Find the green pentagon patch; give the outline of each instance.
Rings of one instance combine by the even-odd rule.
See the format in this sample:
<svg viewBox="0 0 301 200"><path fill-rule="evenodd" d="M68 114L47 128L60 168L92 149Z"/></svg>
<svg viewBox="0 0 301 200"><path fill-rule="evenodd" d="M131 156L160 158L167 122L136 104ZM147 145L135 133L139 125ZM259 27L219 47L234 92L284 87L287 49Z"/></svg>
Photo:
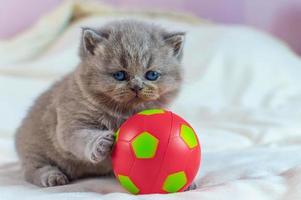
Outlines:
<svg viewBox="0 0 301 200"><path fill-rule="evenodd" d="M164 110L160 109L148 109L150 110L145 110L138 113L138 114L145 115L161 114L165 113L164 112Z"/></svg>
<svg viewBox="0 0 301 200"><path fill-rule="evenodd" d="M177 192L178 191L187 183L187 179L186 175L184 171L181 171L168 175L163 184L163 190L169 193Z"/></svg>
<svg viewBox="0 0 301 200"><path fill-rule="evenodd" d="M115 139L115 144L117 142L119 137L120 129L118 129L114 135Z"/></svg>
<svg viewBox="0 0 301 200"><path fill-rule="evenodd" d="M134 194L140 193L138 192L140 191L137 187L131 180L128 176L120 175L118 175L118 179L121 185L130 192Z"/></svg>
<svg viewBox="0 0 301 200"><path fill-rule="evenodd" d="M143 159L152 158L154 157L157 149L158 143L159 142L158 139L149 133L145 131L144 131L133 140L131 144L132 146L136 157L139 158Z"/></svg>
<svg viewBox="0 0 301 200"><path fill-rule="evenodd" d="M182 125L181 127L180 136L190 149L191 149L197 146L198 144L198 142L194 131L190 127L186 125Z"/></svg>

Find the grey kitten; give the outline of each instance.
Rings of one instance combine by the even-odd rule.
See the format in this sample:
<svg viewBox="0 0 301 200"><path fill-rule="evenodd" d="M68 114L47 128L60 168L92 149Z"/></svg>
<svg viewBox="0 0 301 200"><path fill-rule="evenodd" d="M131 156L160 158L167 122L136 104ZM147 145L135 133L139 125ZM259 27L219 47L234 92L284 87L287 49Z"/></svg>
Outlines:
<svg viewBox="0 0 301 200"><path fill-rule="evenodd" d="M46 187L66 184L70 181L83 177L111 174L110 150L114 141L113 135L120 125L131 115L144 109L165 107L177 94L181 85L181 67L180 63L182 56L184 33L180 32L169 32L157 26L135 21L116 21L108 24L98 29L84 28L82 32L80 51L81 61L76 69L51 87L38 98L23 121L16 134L16 147L23 166L26 180L36 185Z"/></svg>

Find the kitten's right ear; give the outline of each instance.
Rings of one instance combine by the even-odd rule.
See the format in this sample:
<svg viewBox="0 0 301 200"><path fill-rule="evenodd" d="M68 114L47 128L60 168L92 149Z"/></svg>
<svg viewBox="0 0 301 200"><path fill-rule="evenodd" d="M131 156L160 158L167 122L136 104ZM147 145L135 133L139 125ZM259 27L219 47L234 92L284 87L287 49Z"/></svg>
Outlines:
<svg viewBox="0 0 301 200"><path fill-rule="evenodd" d="M95 52L96 46L97 48L99 44L108 38L109 35L106 33L101 33L97 31L90 28L82 28L82 47L85 53L92 54L90 55L95 55Z"/></svg>
<svg viewBox="0 0 301 200"><path fill-rule="evenodd" d="M165 33L163 36L163 38L166 44L170 46L173 49L174 55L177 59L181 60L182 58L183 53L183 49L185 37L185 32L175 32L173 33Z"/></svg>

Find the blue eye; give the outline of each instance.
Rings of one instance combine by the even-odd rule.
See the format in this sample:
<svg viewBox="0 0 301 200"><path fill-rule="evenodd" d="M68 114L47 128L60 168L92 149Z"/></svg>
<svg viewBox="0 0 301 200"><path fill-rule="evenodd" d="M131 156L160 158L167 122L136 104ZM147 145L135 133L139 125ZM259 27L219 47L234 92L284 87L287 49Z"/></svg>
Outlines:
<svg viewBox="0 0 301 200"><path fill-rule="evenodd" d="M160 73L155 71L148 71L147 73L146 71L145 77L147 80L154 81L158 79L160 75Z"/></svg>
<svg viewBox="0 0 301 200"><path fill-rule="evenodd" d="M127 79L126 78L127 75L125 71L117 71L119 72L115 72L113 75L114 78L119 81L123 81Z"/></svg>

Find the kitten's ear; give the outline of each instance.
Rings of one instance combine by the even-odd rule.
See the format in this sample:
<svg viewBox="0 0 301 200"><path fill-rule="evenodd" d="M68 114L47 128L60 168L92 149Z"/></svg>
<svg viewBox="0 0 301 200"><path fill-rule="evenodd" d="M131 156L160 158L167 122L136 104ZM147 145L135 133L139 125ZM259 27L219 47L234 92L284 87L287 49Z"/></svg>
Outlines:
<svg viewBox="0 0 301 200"><path fill-rule="evenodd" d="M95 55L95 50L98 45L105 40L108 39L108 33L102 33L99 31L94 30L90 28L82 28L82 47L85 53L92 54L90 55Z"/></svg>
<svg viewBox="0 0 301 200"><path fill-rule="evenodd" d="M182 58L184 42L185 38L185 33L183 32L176 32L174 33L168 33L163 36L164 40L167 45L171 46L174 52L174 56L175 56L180 60Z"/></svg>

